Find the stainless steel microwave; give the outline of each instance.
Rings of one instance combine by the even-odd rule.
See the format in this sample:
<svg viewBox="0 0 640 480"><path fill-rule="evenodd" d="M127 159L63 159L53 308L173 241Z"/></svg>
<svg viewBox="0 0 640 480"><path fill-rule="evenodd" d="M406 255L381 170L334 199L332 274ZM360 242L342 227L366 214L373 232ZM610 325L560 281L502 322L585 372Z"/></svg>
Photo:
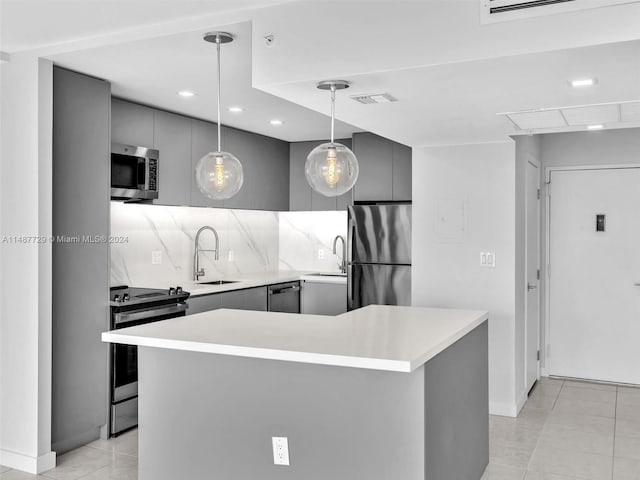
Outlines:
<svg viewBox="0 0 640 480"><path fill-rule="evenodd" d="M158 150L135 146L112 143L111 150L111 198L121 200L149 200L158 198L158 168L159 154Z"/></svg>

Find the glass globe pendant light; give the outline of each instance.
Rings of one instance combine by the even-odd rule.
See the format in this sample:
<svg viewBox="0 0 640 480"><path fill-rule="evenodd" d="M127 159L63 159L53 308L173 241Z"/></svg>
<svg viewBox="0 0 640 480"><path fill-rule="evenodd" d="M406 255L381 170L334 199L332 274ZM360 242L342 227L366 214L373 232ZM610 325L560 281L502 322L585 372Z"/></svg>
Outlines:
<svg viewBox="0 0 640 480"><path fill-rule="evenodd" d="M305 176L312 189L325 196L332 197L344 194L354 186L358 178L359 168L356 156L349 148L342 144L334 142L335 104L335 94L336 90L346 89L350 86L349 82L341 80L319 82L318 89L331 91L331 141L320 145L313 149L308 156L305 165Z"/></svg>
<svg viewBox="0 0 640 480"><path fill-rule="evenodd" d="M217 151L208 153L197 162L195 174L198 186L202 193L210 198L217 200L222 200L231 198L239 191L243 183L243 168L240 162L233 154L222 151L221 146L220 94L221 86L221 67L220 56L221 44L233 42L234 36L225 32L211 32L204 35L204 40L216 44L217 50L218 83L217 92Z"/></svg>

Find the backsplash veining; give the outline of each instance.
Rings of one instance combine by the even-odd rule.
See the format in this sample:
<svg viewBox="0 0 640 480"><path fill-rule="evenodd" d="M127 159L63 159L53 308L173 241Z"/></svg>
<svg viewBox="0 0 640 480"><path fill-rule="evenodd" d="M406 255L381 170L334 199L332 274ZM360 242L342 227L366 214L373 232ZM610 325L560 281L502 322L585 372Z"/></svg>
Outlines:
<svg viewBox="0 0 640 480"><path fill-rule="evenodd" d="M320 212L279 212L279 270L299 270L323 272L335 272L339 270L338 264L342 258L342 245L338 242L338 255L333 255L332 250L333 240L336 235L342 235L346 241L347 225L347 211L324 211ZM318 253L321 249L324 258L320 259Z"/></svg>
<svg viewBox="0 0 640 480"><path fill-rule="evenodd" d="M125 237L129 241L111 244L111 285L122 284L161 288L193 280L193 268L194 241L197 230L204 225L212 226L218 233L220 241L219 261L215 261L213 252L202 252L200 256L201 266L206 271L202 281L224 278L238 278L251 273L274 271L278 269L278 217L276 212L126 204L119 202L111 202L111 235ZM213 233L205 231L200 237L200 249L213 250L215 245ZM161 264L152 264L152 254L159 251L162 258ZM231 262L229 252L233 251Z"/></svg>
<svg viewBox="0 0 640 480"><path fill-rule="evenodd" d="M124 243L111 243L111 285L125 285L163 288L193 280L194 237L198 229L206 224L215 228L220 238L219 260L215 261L213 252L201 252L200 259L206 275L200 281L223 279L240 279L251 274L282 270L320 271L324 272L337 271L340 258L332 254L332 242L336 235L347 235L347 212L278 212L132 204L111 202L111 236L125 238ZM200 238L200 249L213 250L215 243L213 233L205 231ZM151 259L154 254L161 257L161 263L154 264ZM324 258L318 258L320 249Z"/></svg>

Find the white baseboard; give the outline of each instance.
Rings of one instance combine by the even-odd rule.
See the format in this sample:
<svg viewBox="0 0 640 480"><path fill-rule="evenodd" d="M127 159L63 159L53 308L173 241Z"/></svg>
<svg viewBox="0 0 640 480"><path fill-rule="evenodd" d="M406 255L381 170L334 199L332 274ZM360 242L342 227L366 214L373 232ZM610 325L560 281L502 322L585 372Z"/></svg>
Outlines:
<svg viewBox="0 0 640 480"><path fill-rule="evenodd" d="M519 410L518 406L515 404L505 404L493 402L489 402L489 414L492 415L510 417L516 417Z"/></svg>
<svg viewBox="0 0 640 480"><path fill-rule="evenodd" d="M37 457L33 457L5 450L0 450L0 464L9 468L33 474L38 474L53 469L56 465L56 452L49 452L43 455Z"/></svg>
<svg viewBox="0 0 640 480"><path fill-rule="evenodd" d="M528 398L528 392L524 391L523 391L518 400L516 404L516 416L519 414L522 409Z"/></svg>

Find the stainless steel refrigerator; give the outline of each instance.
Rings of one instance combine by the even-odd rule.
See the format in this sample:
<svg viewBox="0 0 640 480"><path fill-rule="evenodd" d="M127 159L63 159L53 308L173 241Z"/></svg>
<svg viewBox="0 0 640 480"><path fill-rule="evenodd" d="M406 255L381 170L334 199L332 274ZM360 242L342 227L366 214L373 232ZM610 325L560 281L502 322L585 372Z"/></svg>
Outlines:
<svg viewBox="0 0 640 480"><path fill-rule="evenodd" d="M377 204L375 205L351 205L348 210L349 247L348 256L348 309L351 310L371 304L388 305L411 305L411 204Z"/></svg>

